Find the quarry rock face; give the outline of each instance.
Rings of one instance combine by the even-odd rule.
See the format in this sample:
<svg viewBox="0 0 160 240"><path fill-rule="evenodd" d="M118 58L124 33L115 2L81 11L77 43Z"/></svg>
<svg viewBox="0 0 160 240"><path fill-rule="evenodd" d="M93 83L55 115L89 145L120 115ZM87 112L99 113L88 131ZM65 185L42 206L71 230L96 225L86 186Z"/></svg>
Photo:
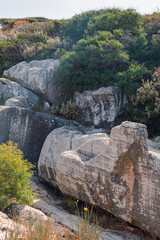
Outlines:
<svg viewBox="0 0 160 240"><path fill-rule="evenodd" d="M23 151L25 158L32 162L36 164L37 163L42 146L48 134L53 130L60 127L65 126L74 126L79 125L73 121L65 120L53 115L42 113L35 113L29 110L24 108L4 106L0 106L0 144L4 143L10 140L17 144L19 148Z"/></svg>
<svg viewBox="0 0 160 240"><path fill-rule="evenodd" d="M99 126L111 129L114 125L116 117L117 117L121 107L125 104L127 100L126 100L125 96L123 96L119 87L111 86L107 88L103 87L95 91L85 91L81 93L76 92L74 96L74 101L77 106L78 106L82 113L81 120L82 121L87 124L92 125L99 127Z"/></svg>
<svg viewBox="0 0 160 240"><path fill-rule="evenodd" d="M0 101L6 102L3 104L10 106L19 106L23 107L30 108L30 109L37 106L39 101L39 97L35 94L30 91L19 84L15 82L8 80L4 78L0 78Z"/></svg>
<svg viewBox="0 0 160 240"><path fill-rule="evenodd" d="M19 63L5 71L4 70L4 75L7 77L12 78L12 79L26 88L39 95L43 99L48 101L52 104L58 104L63 103L61 102L67 100L72 97L70 97L71 91L68 91L61 86L59 85L54 85L54 81L56 69L59 63L59 60L47 59L45 60L34 60L28 63L24 61Z"/></svg>
<svg viewBox="0 0 160 240"><path fill-rule="evenodd" d="M142 124L129 122L123 122L122 124L113 128L111 131L110 139L105 133L84 133L65 127L52 131L48 136L45 141L41 152L38 164L39 176L50 184L59 188L62 193L76 197L89 203L94 204L112 213L116 216L153 234L160 237L160 230L159 226L160 218L160 200L159 196L160 192L160 154L148 150L147 138L148 136L146 126Z"/></svg>

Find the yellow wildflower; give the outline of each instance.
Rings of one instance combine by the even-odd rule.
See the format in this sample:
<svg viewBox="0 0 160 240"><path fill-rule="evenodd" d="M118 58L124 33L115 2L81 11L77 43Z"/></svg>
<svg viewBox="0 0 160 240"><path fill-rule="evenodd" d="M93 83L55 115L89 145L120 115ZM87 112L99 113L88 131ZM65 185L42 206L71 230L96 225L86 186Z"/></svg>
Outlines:
<svg viewBox="0 0 160 240"><path fill-rule="evenodd" d="M86 207L85 206L84 211L88 211L88 208Z"/></svg>

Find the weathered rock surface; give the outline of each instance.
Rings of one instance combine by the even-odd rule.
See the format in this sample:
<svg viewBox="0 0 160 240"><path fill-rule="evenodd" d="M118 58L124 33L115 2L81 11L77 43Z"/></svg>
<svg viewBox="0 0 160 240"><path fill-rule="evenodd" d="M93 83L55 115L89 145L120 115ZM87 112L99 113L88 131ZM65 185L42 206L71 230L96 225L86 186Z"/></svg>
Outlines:
<svg viewBox="0 0 160 240"><path fill-rule="evenodd" d="M51 132L47 138L43 146L38 164L39 176L51 185L56 186L65 194L77 197L85 201L96 205L131 223L160 237L160 230L159 226L160 218L160 200L159 196L160 192L160 155L152 151L148 151L147 138L147 130L145 125L131 122L123 122L120 126L114 127L111 131L110 139L105 133L91 134L85 135L78 131L64 127Z"/></svg>
<svg viewBox="0 0 160 240"><path fill-rule="evenodd" d="M13 205L12 208L12 212L13 216L17 218L17 219L20 218L22 220L27 220L32 219L32 221L37 220L47 221L48 219L47 215L46 215L41 211L37 209L27 205L24 206L20 205Z"/></svg>
<svg viewBox="0 0 160 240"><path fill-rule="evenodd" d="M0 213L0 240L5 240L8 235L9 237L10 232L14 229L18 229L17 228L22 231L24 231L24 227L21 225L12 220L5 214L1 212Z"/></svg>
<svg viewBox="0 0 160 240"><path fill-rule="evenodd" d="M0 78L0 101L5 101L5 105L12 106L17 106L29 108L32 109L30 108L36 107L39 101L39 97L35 94L33 93L29 90L24 88L24 87L17 83L6 79L4 78Z"/></svg>
<svg viewBox="0 0 160 240"><path fill-rule="evenodd" d="M76 92L74 96L74 101L77 106L78 106L82 113L81 119L78 119L78 120L90 125L93 125L99 127L112 128L114 125L116 117L117 117L121 107L127 102L126 97L122 95L121 91L119 87L112 86L105 88L103 87L95 91L85 91L81 93Z"/></svg>
<svg viewBox="0 0 160 240"><path fill-rule="evenodd" d="M32 109L31 105L29 103L26 98L22 96L20 96L16 97L10 98L4 102L4 106L15 106L25 108Z"/></svg>
<svg viewBox="0 0 160 240"><path fill-rule="evenodd" d="M63 119L54 115L39 112L35 113L29 110L24 108L4 106L0 106L0 144L4 143L9 140L14 141L12 142L17 143L19 148L24 152L24 156L32 162L36 164L37 163L42 146L47 136L52 130L65 126L71 126L76 129L79 128L85 133L86 131L85 127L81 126L76 122Z"/></svg>
<svg viewBox="0 0 160 240"><path fill-rule="evenodd" d="M36 208L40 210L47 215L48 218L63 227L71 229L72 231L76 231L81 221L79 217L69 213L61 207L61 200L51 192L40 182L38 178L34 177L31 182L32 182L32 186L34 190L37 194L37 198L34 203L34 208ZM101 228L100 227L101 235L100 239L96 239L99 240L141 240L141 238L131 233L123 231L112 230ZM21 210L21 214L22 213L26 211Z"/></svg>
<svg viewBox="0 0 160 240"><path fill-rule="evenodd" d="M5 71L4 72L5 76L13 79L18 83L27 88L31 90L35 93L39 95L45 100L46 100L53 104L61 104L62 102L71 98L71 91L68 91L61 86L57 85L54 85L54 79L57 66L58 66L59 60L48 59L46 60L34 60L28 63L24 61L19 63L16 65Z"/></svg>
<svg viewBox="0 0 160 240"><path fill-rule="evenodd" d="M160 151L160 136L157 137L151 140L148 139L148 145L150 149L152 149Z"/></svg>

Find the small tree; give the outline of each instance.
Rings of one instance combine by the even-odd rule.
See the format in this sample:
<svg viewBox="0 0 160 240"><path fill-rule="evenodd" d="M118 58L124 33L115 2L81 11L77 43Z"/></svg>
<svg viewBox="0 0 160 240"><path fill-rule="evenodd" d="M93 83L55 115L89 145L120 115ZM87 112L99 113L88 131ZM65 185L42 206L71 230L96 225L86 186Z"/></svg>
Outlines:
<svg viewBox="0 0 160 240"><path fill-rule="evenodd" d="M27 204L32 203L35 197L35 195L32 190L30 184L30 180L28 179L32 176L33 172L32 170L34 166L26 161L28 160L24 160L22 151L17 148L17 145L15 145L11 142L8 142L5 144L0 145L0 209L2 209L6 206L8 206L11 202L16 201L22 204Z"/></svg>

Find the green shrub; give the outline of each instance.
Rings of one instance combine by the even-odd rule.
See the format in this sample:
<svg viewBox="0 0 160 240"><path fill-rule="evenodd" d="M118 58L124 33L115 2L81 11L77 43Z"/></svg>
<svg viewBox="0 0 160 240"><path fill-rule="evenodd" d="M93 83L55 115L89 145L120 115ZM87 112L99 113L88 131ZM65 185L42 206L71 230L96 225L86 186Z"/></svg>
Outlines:
<svg viewBox="0 0 160 240"><path fill-rule="evenodd" d="M115 76L121 69L125 69L128 64L129 60L128 54L124 51L124 47L118 40L112 39L112 34L108 32L104 32L99 35L85 39L81 39L73 48L72 52L68 52L60 59L60 64L57 69L56 76L56 82L62 84L75 90L81 91L91 89L96 89L103 86L114 85Z"/></svg>
<svg viewBox="0 0 160 240"><path fill-rule="evenodd" d="M160 133L160 128L159 124L157 124L160 120L160 80L159 75L156 75L156 71L151 81L147 80L147 81L142 80L142 84L140 88L137 89L136 93L137 94L130 97L130 104L124 109L123 118L129 120L146 124L148 128L149 135L152 136L159 135Z"/></svg>
<svg viewBox="0 0 160 240"><path fill-rule="evenodd" d="M136 92L136 91L140 85L141 81L141 79L147 79L147 77L151 75L151 72L143 65L145 64L138 64L134 62L132 62L129 66L127 70L122 72L121 71L117 73L116 78L117 81L119 86L121 87L122 91L126 93L128 95L135 94Z"/></svg>
<svg viewBox="0 0 160 240"><path fill-rule="evenodd" d="M29 179L32 175L33 174L32 169L33 169L33 165L29 163L25 160L23 158L23 153L17 147L17 145L15 145L11 142L8 142L5 144L0 145L0 209L2 209L13 201L16 201L22 204L27 204L32 203L35 196L31 188Z"/></svg>
<svg viewBox="0 0 160 240"><path fill-rule="evenodd" d="M87 28L88 23L90 19L91 19L98 14L99 16L100 12L101 11L96 11L92 10L94 11L88 11L81 14L76 15L72 18L70 19L66 22L63 34L65 37L68 36L72 39L75 44L79 40L84 37L85 33L85 31Z"/></svg>
<svg viewBox="0 0 160 240"><path fill-rule="evenodd" d="M118 29L122 29L125 31L129 31L133 34L135 35L139 34L142 24L141 16L133 10L131 9L124 10L116 9L112 8L114 9L107 9L101 12L102 13L98 15L98 14L93 17L93 19L92 17L88 23L87 32L87 34L92 35L97 31L109 31L113 32L113 30Z"/></svg>

